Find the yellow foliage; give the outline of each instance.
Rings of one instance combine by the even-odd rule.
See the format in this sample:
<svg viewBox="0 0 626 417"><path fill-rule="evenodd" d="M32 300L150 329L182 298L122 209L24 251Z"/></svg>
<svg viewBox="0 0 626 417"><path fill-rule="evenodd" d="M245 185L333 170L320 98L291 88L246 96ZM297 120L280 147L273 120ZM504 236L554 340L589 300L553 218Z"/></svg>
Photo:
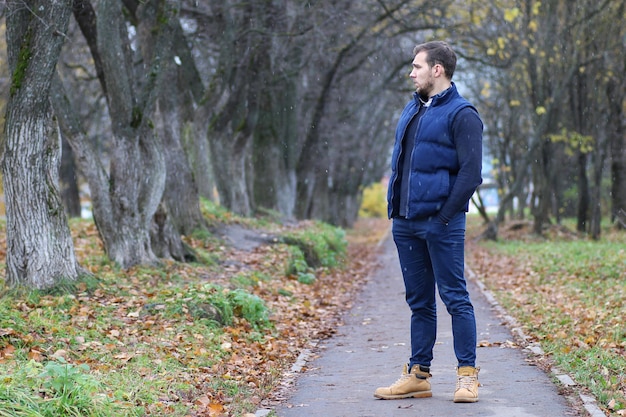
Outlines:
<svg viewBox="0 0 626 417"><path fill-rule="evenodd" d="M489 82L485 82L484 84L483 82L483 87L480 94L481 94L482 97L486 97L486 98L490 97L490 88L491 86Z"/></svg>
<svg viewBox="0 0 626 417"><path fill-rule="evenodd" d="M387 206L386 195L387 187L382 182L378 182L366 187L363 191L363 196L361 206L359 212L359 217L368 218L387 218Z"/></svg>
<svg viewBox="0 0 626 417"><path fill-rule="evenodd" d="M595 140L593 136L585 135L575 131L569 131L563 128L560 134L553 134L548 136L551 141L556 143L559 142L565 143L566 147L565 151L567 155L572 156L574 155L574 151L578 150L581 153L586 154L591 152L594 150Z"/></svg>
<svg viewBox="0 0 626 417"><path fill-rule="evenodd" d="M504 16L505 21L510 22L512 22L519 16L520 12L519 8L515 7L516 8L509 9L505 11Z"/></svg>

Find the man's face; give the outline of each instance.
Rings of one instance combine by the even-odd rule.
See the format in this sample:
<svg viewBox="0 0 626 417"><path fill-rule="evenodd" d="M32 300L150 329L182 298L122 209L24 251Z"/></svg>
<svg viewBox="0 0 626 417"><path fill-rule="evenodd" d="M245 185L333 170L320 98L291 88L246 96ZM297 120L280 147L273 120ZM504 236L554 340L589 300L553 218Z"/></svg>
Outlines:
<svg viewBox="0 0 626 417"><path fill-rule="evenodd" d="M412 70L409 76L412 79L418 94L425 97L429 97L434 88L433 69L426 62L427 53L424 50L416 55L412 63Z"/></svg>

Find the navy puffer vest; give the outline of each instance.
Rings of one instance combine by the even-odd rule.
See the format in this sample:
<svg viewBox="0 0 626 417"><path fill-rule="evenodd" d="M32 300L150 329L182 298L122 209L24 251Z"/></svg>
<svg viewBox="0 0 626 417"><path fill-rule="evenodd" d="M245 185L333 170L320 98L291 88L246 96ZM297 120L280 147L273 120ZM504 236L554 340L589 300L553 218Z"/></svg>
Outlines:
<svg viewBox="0 0 626 417"><path fill-rule="evenodd" d="M460 110L467 107L473 107L466 99L459 95L454 82L451 87L433 98L431 103L419 120L415 145L408 155L404 157L404 163L410 163L409 188L406 211L406 218L411 219L431 216L439 211L449 195L459 170L459 165L454 142L452 136L452 124L455 117ZM398 214L400 182L397 174L402 171L399 162L403 138L410 120L417 114L421 105L418 95L414 92L414 97L405 107L400 117L396 131L391 164L391 174L388 191L388 214L391 219Z"/></svg>

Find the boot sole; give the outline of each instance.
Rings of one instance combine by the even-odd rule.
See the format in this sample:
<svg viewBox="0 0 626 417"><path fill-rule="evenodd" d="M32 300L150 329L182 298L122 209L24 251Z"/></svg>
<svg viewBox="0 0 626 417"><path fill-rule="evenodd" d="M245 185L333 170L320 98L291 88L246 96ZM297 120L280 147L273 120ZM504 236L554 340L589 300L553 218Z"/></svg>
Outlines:
<svg viewBox="0 0 626 417"><path fill-rule="evenodd" d="M432 392L430 391L419 391L421 392L407 393L408 394L388 395L374 394L374 397L385 400L401 399L410 398L427 398L432 397Z"/></svg>
<svg viewBox="0 0 626 417"><path fill-rule="evenodd" d="M461 398L459 399L454 399L453 402L456 403L473 403L478 402L478 398Z"/></svg>

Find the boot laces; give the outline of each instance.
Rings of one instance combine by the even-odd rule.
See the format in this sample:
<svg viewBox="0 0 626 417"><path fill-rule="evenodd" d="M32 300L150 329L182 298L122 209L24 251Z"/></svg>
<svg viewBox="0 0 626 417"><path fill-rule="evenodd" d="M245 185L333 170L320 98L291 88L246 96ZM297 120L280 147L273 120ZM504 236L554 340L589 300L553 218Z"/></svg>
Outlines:
<svg viewBox="0 0 626 417"><path fill-rule="evenodd" d="M462 389L472 390L474 389L477 378L476 376L459 376L457 380L457 390Z"/></svg>
<svg viewBox="0 0 626 417"><path fill-rule="evenodd" d="M407 379L411 378L412 375L407 373L403 374L402 374L398 380L391 385L391 389L392 388L396 387L404 383Z"/></svg>

